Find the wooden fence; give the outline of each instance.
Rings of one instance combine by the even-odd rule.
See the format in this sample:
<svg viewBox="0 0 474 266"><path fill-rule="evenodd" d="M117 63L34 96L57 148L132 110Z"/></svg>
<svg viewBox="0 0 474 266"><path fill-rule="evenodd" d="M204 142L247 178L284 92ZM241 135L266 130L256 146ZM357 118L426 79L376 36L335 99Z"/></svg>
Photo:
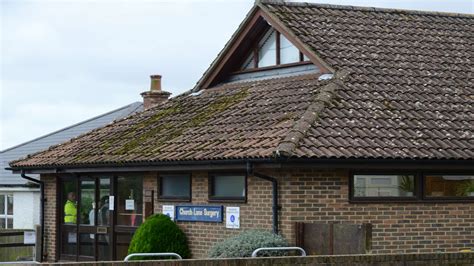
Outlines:
<svg viewBox="0 0 474 266"><path fill-rule="evenodd" d="M41 226L36 226L35 230L2 229L0 231L0 262L17 261L39 261L41 256L40 252L41 248Z"/></svg>

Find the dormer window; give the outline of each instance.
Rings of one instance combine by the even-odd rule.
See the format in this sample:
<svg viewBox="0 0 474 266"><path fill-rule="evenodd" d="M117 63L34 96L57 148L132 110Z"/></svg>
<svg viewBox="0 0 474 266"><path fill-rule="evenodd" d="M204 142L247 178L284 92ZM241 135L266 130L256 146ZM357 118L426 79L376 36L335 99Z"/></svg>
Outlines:
<svg viewBox="0 0 474 266"><path fill-rule="evenodd" d="M250 53L247 57L239 71L243 71L278 66L283 66L310 60L305 56L283 35L273 29L269 29L263 36L254 46Z"/></svg>

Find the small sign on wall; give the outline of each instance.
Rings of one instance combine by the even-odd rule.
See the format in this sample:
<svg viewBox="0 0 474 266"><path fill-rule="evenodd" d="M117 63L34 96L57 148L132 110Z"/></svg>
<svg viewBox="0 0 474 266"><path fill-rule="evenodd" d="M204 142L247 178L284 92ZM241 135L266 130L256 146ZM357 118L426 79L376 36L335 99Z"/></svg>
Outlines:
<svg viewBox="0 0 474 266"><path fill-rule="evenodd" d="M240 227L240 207L226 207L226 228L235 229L239 229Z"/></svg>
<svg viewBox="0 0 474 266"><path fill-rule="evenodd" d="M171 217L169 218L174 221L175 211L175 206L173 205L163 205L162 208L162 212L163 214L169 216L167 217Z"/></svg>
<svg viewBox="0 0 474 266"><path fill-rule="evenodd" d="M24 244L35 244L36 242L36 235L34 231L25 231L24 234Z"/></svg>

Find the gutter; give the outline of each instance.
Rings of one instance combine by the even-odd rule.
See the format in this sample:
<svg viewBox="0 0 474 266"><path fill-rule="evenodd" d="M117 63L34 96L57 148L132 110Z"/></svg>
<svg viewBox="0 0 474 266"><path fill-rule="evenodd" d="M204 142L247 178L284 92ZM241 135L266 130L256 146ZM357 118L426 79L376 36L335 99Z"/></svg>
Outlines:
<svg viewBox="0 0 474 266"><path fill-rule="evenodd" d="M41 197L40 201L41 201L40 209L40 213L41 233L41 246L40 250L41 254L39 263L40 261L41 263L43 259L44 249L44 209L45 203L44 205L45 200L44 191L44 182L40 180L35 179L31 177L26 176L24 170L22 170L21 173L21 177L27 180L35 183L40 185L40 191Z"/></svg>
<svg viewBox="0 0 474 266"><path fill-rule="evenodd" d="M279 211L278 202L278 180L274 177L268 176L264 174L258 173L253 171L253 167L251 163L247 161L247 174L250 175L272 182L272 230L274 234L278 234L279 233L278 222L278 209Z"/></svg>

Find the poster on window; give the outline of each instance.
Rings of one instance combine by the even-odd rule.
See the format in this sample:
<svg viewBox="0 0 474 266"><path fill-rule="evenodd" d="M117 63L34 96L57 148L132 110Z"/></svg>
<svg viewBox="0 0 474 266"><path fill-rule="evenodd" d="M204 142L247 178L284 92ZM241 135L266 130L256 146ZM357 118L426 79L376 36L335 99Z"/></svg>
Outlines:
<svg viewBox="0 0 474 266"><path fill-rule="evenodd" d="M233 229L239 229L240 227L240 207L226 207L226 228Z"/></svg>
<svg viewBox="0 0 474 266"><path fill-rule="evenodd" d="M68 243L76 243L77 241L77 236L75 232L69 232L68 235Z"/></svg>
<svg viewBox="0 0 474 266"><path fill-rule="evenodd" d="M134 201L133 199L128 199L126 200L125 201L125 210L135 210L135 206Z"/></svg>
<svg viewBox="0 0 474 266"><path fill-rule="evenodd" d="M109 210L112 211L114 210L114 202L115 204L114 196L109 196Z"/></svg>

